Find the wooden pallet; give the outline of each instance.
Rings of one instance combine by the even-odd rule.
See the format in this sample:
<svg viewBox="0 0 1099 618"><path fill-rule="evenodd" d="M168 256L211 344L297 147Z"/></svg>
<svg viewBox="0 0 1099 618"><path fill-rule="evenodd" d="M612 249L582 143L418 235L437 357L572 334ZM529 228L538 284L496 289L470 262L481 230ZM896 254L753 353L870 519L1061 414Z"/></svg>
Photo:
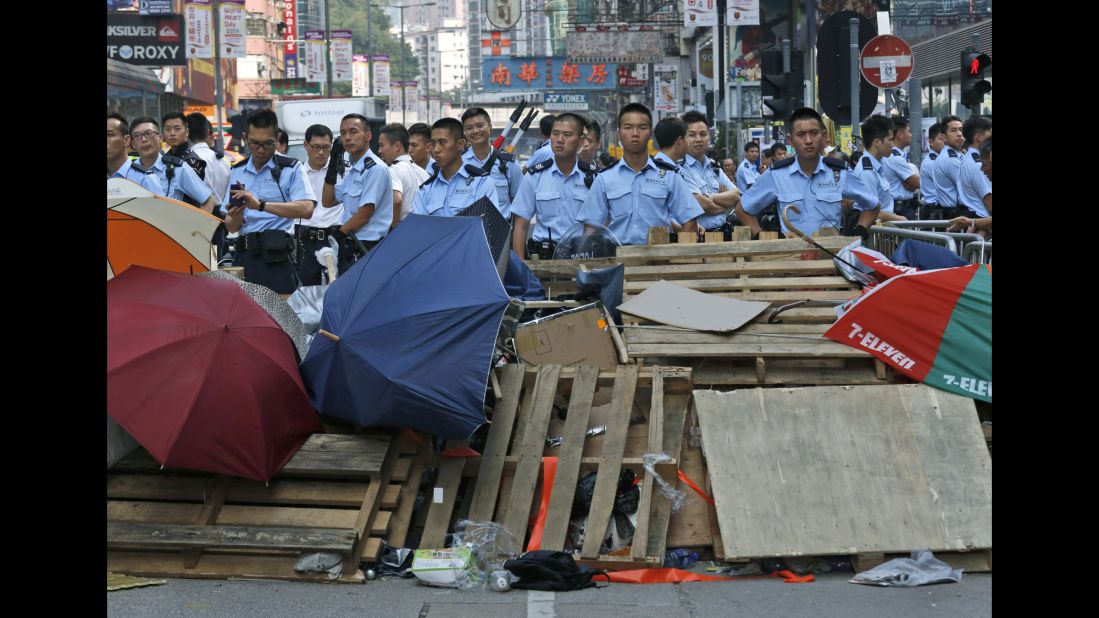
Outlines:
<svg viewBox="0 0 1099 618"><path fill-rule="evenodd" d="M499 397L482 457L444 461L438 478L447 503L431 504L421 547L440 546L453 519L454 506L446 490L458 487L461 477L470 477L472 491L466 492L465 517L474 521L494 521L503 525L527 546L528 531L541 488L543 456L559 458L540 548L564 550L577 479L590 471L599 471L589 521L609 522L621 468L630 466L642 479L638 521L634 542L625 555L600 555L601 535L588 535L578 553L581 563L602 568L629 568L659 565L663 559L671 506L641 466L644 452L666 452L674 461L656 466L661 476L674 484L690 387L690 371L680 368L621 366L614 372L600 372L597 367L562 368L556 364L537 367L512 365L496 370ZM607 434L584 440L585 430L596 424L607 424ZM555 399L569 412L565 421L553 414ZM546 448L547 436L563 436L561 447ZM631 426L631 418L646 420Z"/></svg>
<svg viewBox="0 0 1099 618"><path fill-rule="evenodd" d="M107 472L108 570L131 575L198 578L256 578L301 581L328 581L326 574L299 574L292 569L300 553L327 550L344 555L342 582L363 582L360 561L371 562L377 558L383 539L401 546L407 532L419 477L416 450L393 433L375 431L359 434L315 434L269 484L179 470L164 470L143 450L138 450Z"/></svg>

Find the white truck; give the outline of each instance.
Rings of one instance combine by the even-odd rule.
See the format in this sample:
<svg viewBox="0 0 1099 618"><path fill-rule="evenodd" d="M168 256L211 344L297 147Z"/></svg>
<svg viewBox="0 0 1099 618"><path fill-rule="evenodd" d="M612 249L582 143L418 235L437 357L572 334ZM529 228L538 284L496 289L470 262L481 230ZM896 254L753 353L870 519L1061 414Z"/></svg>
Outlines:
<svg viewBox="0 0 1099 618"><path fill-rule="evenodd" d="M353 113L361 114L369 119L372 131L371 149L376 152L379 130L385 123L386 102L380 98L359 97L355 98L334 98L295 99L275 102L275 111L279 119L279 126L288 132L289 146L287 155L305 163L307 159L304 143L306 130L312 125L321 124L332 130L333 137L338 137L340 124L343 117Z"/></svg>

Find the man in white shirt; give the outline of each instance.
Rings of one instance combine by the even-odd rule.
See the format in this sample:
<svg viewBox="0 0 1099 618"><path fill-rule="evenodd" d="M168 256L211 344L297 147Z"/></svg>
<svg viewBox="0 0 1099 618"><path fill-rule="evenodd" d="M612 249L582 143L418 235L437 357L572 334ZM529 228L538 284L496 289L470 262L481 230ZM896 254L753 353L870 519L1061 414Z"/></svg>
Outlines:
<svg viewBox="0 0 1099 618"><path fill-rule="evenodd" d="M219 163L217 155L207 144L207 138L212 132L212 126L208 119L201 113L196 112L187 115L188 139L190 146L190 151L203 160L206 164L203 180L210 188L219 204L223 201L229 180L229 167Z"/></svg>
<svg viewBox="0 0 1099 618"><path fill-rule="evenodd" d="M395 123L384 126L380 131L378 153L389 166L393 192L393 209L394 217L391 226L391 230L411 212L413 201L419 188L430 176L427 171L416 164L408 153L409 133L402 124Z"/></svg>
<svg viewBox="0 0 1099 618"><path fill-rule="evenodd" d="M430 153L432 149L431 127L424 123L416 123L407 128L409 136L409 142L407 150L414 163L425 170L430 174L434 173L433 160Z"/></svg>
<svg viewBox="0 0 1099 618"><path fill-rule="evenodd" d="M322 265L316 260L315 252L330 245L328 237L342 223L344 211L342 203L332 207L315 209L311 219L295 219L295 238L297 242L297 266L302 285L320 285L322 281ZM324 181L330 165L339 163L330 160L333 143L333 135L330 129L324 125L316 124L308 128L305 135L306 149L308 159L305 167L308 184L315 196L322 196Z"/></svg>

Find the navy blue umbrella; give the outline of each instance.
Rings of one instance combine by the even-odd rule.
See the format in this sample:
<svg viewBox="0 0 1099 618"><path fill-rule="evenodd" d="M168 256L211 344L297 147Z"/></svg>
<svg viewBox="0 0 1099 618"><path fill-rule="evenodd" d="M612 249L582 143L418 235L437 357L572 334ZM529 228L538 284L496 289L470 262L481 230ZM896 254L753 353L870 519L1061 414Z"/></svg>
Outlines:
<svg viewBox="0 0 1099 618"><path fill-rule="evenodd" d="M466 439L486 420L483 407L494 344L509 300L490 254L483 225L474 217L435 217L410 214L388 237L329 286L324 301L319 333L312 342L301 368L310 400L319 412L366 426L405 427L448 438Z"/></svg>

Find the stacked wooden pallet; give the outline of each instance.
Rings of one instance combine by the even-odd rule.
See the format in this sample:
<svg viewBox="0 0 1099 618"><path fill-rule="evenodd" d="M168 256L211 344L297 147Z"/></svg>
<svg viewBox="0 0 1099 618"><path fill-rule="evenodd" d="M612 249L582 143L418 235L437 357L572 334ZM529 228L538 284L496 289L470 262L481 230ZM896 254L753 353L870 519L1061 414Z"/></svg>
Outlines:
<svg viewBox="0 0 1099 618"><path fill-rule="evenodd" d="M362 582L360 562L376 560L384 540L401 547L408 531L422 464L411 444L388 431L359 434L315 434L269 484L179 470L164 470L142 449L110 468L107 476L108 570L131 575L212 578L256 578L298 580L328 580L328 575L295 573L294 566L300 554L329 551L343 557L341 582Z"/></svg>

